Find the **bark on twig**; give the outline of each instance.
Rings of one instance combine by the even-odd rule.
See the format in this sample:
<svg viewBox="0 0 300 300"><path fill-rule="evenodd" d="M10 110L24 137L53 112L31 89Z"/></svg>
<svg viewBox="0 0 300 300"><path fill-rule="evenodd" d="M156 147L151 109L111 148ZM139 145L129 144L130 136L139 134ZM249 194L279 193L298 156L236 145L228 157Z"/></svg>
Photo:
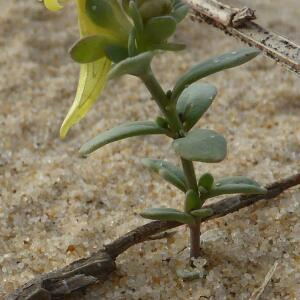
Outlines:
<svg viewBox="0 0 300 300"><path fill-rule="evenodd" d="M205 22L221 30L230 35L235 37L253 47L260 49L265 55L279 63L291 71L295 72L298 75L300 75L300 46L293 42L279 35L264 28L251 20L255 20L255 14L253 10L247 7L240 9L230 7L214 0L184 0L192 7L192 19L201 22Z"/></svg>
<svg viewBox="0 0 300 300"><path fill-rule="evenodd" d="M115 258L132 246L147 240L152 236L183 224L175 222L168 222L154 221L133 230L103 248L89 257L77 261L57 271L42 275L29 282L17 290L6 298L8 300L39 300L62 299L63 297L97 282L105 281L112 272L116 270ZM274 198L279 195L284 191L292 187L300 184L300 173L295 175L274 183L267 186L268 192L264 195L245 196L243 195L226 198L216 203L206 206L214 210L214 214L201 222L220 217L249 206L261 200L270 199Z"/></svg>
<svg viewBox="0 0 300 300"><path fill-rule="evenodd" d="M256 19L255 11L251 9L246 7L241 9L231 7L220 2L213 0L187 0L188 4L190 4L193 10L199 13L204 16L213 20L217 23L222 25L226 27L230 26L236 28L243 25L247 21Z"/></svg>

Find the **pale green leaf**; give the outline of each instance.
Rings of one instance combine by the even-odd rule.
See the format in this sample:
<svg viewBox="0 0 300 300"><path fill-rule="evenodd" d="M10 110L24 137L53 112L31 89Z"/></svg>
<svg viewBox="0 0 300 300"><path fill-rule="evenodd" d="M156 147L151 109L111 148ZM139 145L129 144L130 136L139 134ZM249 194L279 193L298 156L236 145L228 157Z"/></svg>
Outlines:
<svg viewBox="0 0 300 300"><path fill-rule="evenodd" d="M212 187L214 182L214 178L210 173L207 173L203 174L200 178L198 182L198 186L200 186L204 188L205 188L206 191L209 191Z"/></svg>
<svg viewBox="0 0 300 300"><path fill-rule="evenodd" d="M209 84L205 84L195 83L186 88L180 96L179 96L176 107L177 112L181 119L184 123L184 126L187 131L190 130L194 126L207 110L212 103L214 98L217 94L217 90L214 86Z"/></svg>
<svg viewBox="0 0 300 300"><path fill-rule="evenodd" d="M250 194L265 194L267 191L264 187L260 186L257 182L251 179L241 176L234 176L232 177L226 177L216 181L209 192L208 197L213 197L225 194L233 194L237 193Z"/></svg>
<svg viewBox="0 0 300 300"><path fill-rule="evenodd" d="M141 216L147 219L157 220L164 221L174 221L185 224L194 224L195 221L193 217L187 213L179 211L175 209L169 208L148 208L150 209L146 209L142 214L141 212Z"/></svg>
<svg viewBox="0 0 300 300"><path fill-rule="evenodd" d="M128 74L136 76L140 76L148 72L150 67L151 62L156 52L152 51L150 52L146 52L133 57L130 57L124 60L113 66L111 70L108 75L109 79L112 79L120 77L124 75Z"/></svg>
<svg viewBox="0 0 300 300"><path fill-rule="evenodd" d="M172 16L176 19L177 23L180 23L187 15L189 11L189 7L183 3L179 3L179 4L175 6L173 11L171 12L171 16Z"/></svg>
<svg viewBox="0 0 300 300"><path fill-rule="evenodd" d="M144 165L157 173L163 178L167 181L175 186L184 192L186 192L186 184L185 177L181 169L169 162L161 160L155 159L146 158L141 161Z"/></svg>
<svg viewBox="0 0 300 300"><path fill-rule="evenodd" d="M146 24L145 29L143 35L144 38L151 43L159 43L166 40L172 35L173 35L176 30L177 23L175 19L171 16L159 16L161 17L156 17L149 20Z"/></svg>
<svg viewBox="0 0 300 300"><path fill-rule="evenodd" d="M80 150L80 155L85 156L91 153L107 144L124 139L131 137L144 135L159 134L167 134L168 131L158 126L156 123L149 121L142 122L141 120L136 122L132 122L126 123L114 128L100 134L82 146Z"/></svg>
<svg viewBox="0 0 300 300"><path fill-rule="evenodd" d="M129 14L131 17L133 21L135 26L136 32L139 35L141 35L144 29L142 16L141 15L135 2L136 1L130 1L129 6Z"/></svg>
<svg viewBox="0 0 300 300"><path fill-rule="evenodd" d="M200 208L201 202L200 204L200 199L198 193L193 190L188 190L186 194L185 205L185 212L189 213L189 212Z"/></svg>
<svg viewBox="0 0 300 300"><path fill-rule="evenodd" d="M195 129L186 135L188 136L178 139L173 142L173 147L176 153L182 157L188 160L193 161L198 161L210 163L220 162L220 161L224 160L227 154L227 143L224 137L212 130L204 129Z"/></svg>
<svg viewBox="0 0 300 300"><path fill-rule="evenodd" d="M143 165L147 167L153 171L159 173L160 170L162 169L166 169L171 172L181 181L185 184L185 176L183 172L180 168L173 164L167 161L162 160L158 159L144 158L142 161Z"/></svg>
<svg viewBox="0 0 300 300"><path fill-rule="evenodd" d="M184 182L181 181L175 174L171 172L167 169L162 169L159 171L159 175L168 182L175 186L176 187L180 190L184 192L186 192L186 187L184 183Z"/></svg>
<svg viewBox="0 0 300 300"><path fill-rule="evenodd" d="M172 95L172 99L177 99L186 86L191 84L207 76L226 69L235 67L247 62L257 56L261 52L258 50L253 48L244 48L237 51L233 51L225 54L218 57L213 58L199 64L193 67L180 77L176 83Z"/></svg>
<svg viewBox="0 0 300 300"><path fill-rule="evenodd" d="M130 34L128 38L128 53L130 57L136 56L137 54L136 36L136 31L134 27Z"/></svg>

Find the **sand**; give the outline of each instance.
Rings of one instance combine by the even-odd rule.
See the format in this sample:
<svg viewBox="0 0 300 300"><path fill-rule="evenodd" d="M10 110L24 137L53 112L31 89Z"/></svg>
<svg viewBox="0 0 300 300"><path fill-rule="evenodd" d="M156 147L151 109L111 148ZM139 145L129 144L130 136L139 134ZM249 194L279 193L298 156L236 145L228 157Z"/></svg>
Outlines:
<svg viewBox="0 0 300 300"><path fill-rule="evenodd" d="M142 166L140 162L143 157L167 158L172 161L178 161L170 146L170 140L163 137L141 137L115 143L100 150L86 160L78 158L78 147L99 132L126 121L153 119L158 111L145 89L136 78L128 77L110 83L99 101L87 118L74 128L66 140L60 141L58 134L60 125L73 99L77 82L78 66L67 56L67 48L77 39L76 18L72 5L59 14L48 13L38 1L0 0L0 188L0 298L40 273L51 271L94 252L104 244L145 222L138 214L146 207L164 205L181 209L183 199L181 194L173 187L161 181ZM217 220L202 225L204 258L199 262L199 269L203 271L203 278L186 284L175 276L175 269L187 263L187 228L178 228L175 238L150 242L132 248L118 259L118 272L111 276L111 280L80 293L70 299L213 299L247 299L260 284L274 263L278 262L277 270L260 299L300 299L300 191L297 186L274 201L264 202ZM246 175L264 184L296 173L300 168L300 101L299 78L264 57L260 57L247 65L209 77L203 81L217 85L219 93L211 109L197 126L215 129L225 135L229 143L229 155L225 161L217 165L197 164L197 175L210 170L216 177L231 175ZM187 43L187 50L179 54L169 54L155 58L154 69L165 88L170 88L178 76L194 63L214 55L242 47L240 43L205 25L196 25L187 19L178 32L176 40ZM297 1L256 1L252 3L264 18L260 21L270 28L297 39L296 29L299 24L300 13Z"/></svg>

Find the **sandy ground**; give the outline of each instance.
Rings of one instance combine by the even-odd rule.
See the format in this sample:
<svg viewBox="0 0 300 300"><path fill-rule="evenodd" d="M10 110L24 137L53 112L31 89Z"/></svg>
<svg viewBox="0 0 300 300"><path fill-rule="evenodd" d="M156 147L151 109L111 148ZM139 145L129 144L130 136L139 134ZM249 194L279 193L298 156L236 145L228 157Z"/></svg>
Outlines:
<svg viewBox="0 0 300 300"><path fill-rule="evenodd" d="M101 99L87 118L72 130L67 140L61 141L58 136L59 127L73 99L77 82L78 66L68 58L67 49L77 37L74 11L70 7L57 15L47 12L38 1L0 0L0 212L0 298L38 274L52 270L91 253L103 245L146 221L137 216L145 207L163 205L181 208L182 196L174 188L160 181L141 166L140 159L146 156L176 160L168 139L160 137L136 138L106 146L86 160L79 159L77 152L80 145L101 131L128 120L143 120L153 118L157 111L148 94L138 80L129 77L110 83ZM300 188L294 188L276 200L260 204L202 226L204 259L199 263L205 265L205 277L187 284L176 278L175 269L186 264L188 253L184 248L187 244L187 230L183 227L179 229L174 239L151 242L132 248L118 259L119 270L103 285L93 287L71 299L213 299L248 299L255 288L260 285L269 269L278 261L278 268L261 299L300 299ZM215 129L224 134L229 142L229 156L223 163L215 165L197 164L197 173L211 171L215 176L248 175L264 184L292 174L300 170L300 101L299 78L261 56L247 65L206 78L204 81L213 83L219 88L219 94L211 110L198 125ZM169 54L157 58L154 63L157 74L166 89L171 87L177 76L194 63L213 55L238 48L242 44L205 25L196 25L187 20L177 34L177 40L188 43L188 50L179 54ZM297 0L281 1L256 1L252 3L264 18L260 21L280 33L298 38L296 29L299 24L300 11Z"/></svg>

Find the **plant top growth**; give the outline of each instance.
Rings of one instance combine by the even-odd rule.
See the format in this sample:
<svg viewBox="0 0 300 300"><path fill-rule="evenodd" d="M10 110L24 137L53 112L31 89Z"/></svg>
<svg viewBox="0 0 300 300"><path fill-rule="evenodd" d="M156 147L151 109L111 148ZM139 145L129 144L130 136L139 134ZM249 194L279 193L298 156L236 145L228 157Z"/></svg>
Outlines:
<svg viewBox="0 0 300 300"><path fill-rule="evenodd" d="M183 193L182 210L167 207L149 208L140 214L146 219L175 221L190 226L190 253L191 261L200 256L200 229L201 219L213 215L213 210L202 207L207 199L226 194L242 193L247 194L262 194L267 191L254 180L240 176L216 178L208 172L197 177L194 168L194 162L211 163L218 163L225 159L227 154L227 141L221 134L209 129L195 128L197 123L213 103L217 93L216 86L198 81L214 73L241 65L256 57L260 53L254 48L245 48L224 54L194 65L177 79L172 90L164 91L152 71L151 64L153 57L168 51L180 51L185 49L185 45L169 41L176 31L178 25L187 15L188 7L180 0L76 0L81 38L70 48L70 55L81 67L78 87L75 99L62 125L60 133L64 139L71 127L82 119L96 102L107 82L125 75L131 75L139 77L160 109L160 116L153 116L152 120L129 122L101 133L81 147L80 154L85 157L107 144L130 137L145 135L166 135L172 142L173 151L180 157L181 167L167 161L154 158L145 158L142 162L146 167L159 174L164 180L173 185ZM52 10L60 10L67 0L44 0L46 7Z"/></svg>

